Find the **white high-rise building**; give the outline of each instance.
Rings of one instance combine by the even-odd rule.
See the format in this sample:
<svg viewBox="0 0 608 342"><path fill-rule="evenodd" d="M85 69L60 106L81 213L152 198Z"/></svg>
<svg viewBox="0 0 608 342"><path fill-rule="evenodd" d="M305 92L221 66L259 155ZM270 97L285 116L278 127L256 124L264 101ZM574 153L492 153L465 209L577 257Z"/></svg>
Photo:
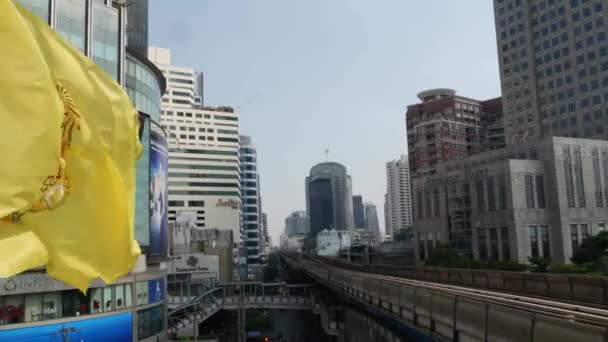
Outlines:
<svg viewBox="0 0 608 342"><path fill-rule="evenodd" d="M295 211L289 216L285 219L285 233L288 238L296 236L303 236L307 235L310 231L308 217L305 211Z"/></svg>
<svg viewBox="0 0 608 342"><path fill-rule="evenodd" d="M170 50L161 48L149 47L149 58L161 70L167 81L167 90L162 98L161 119L162 127L168 132L169 154L169 221L175 220L179 217L188 217L193 220L197 228L228 229L232 231L236 247L241 243L240 214L241 204L239 146L239 117L231 107L205 107L197 105L200 101L196 89L196 72L191 68L172 65Z"/></svg>
<svg viewBox="0 0 608 342"><path fill-rule="evenodd" d="M387 187L385 209L385 215L386 235L390 236L402 229L411 228L413 223L412 216L412 212L411 189L409 167L408 159L406 155L402 155L400 159L391 161L386 163L387 177Z"/></svg>
<svg viewBox="0 0 608 342"><path fill-rule="evenodd" d="M368 203L364 203L365 220L366 224L366 229L376 236L380 235L379 227L379 223L376 206L372 203L366 202Z"/></svg>

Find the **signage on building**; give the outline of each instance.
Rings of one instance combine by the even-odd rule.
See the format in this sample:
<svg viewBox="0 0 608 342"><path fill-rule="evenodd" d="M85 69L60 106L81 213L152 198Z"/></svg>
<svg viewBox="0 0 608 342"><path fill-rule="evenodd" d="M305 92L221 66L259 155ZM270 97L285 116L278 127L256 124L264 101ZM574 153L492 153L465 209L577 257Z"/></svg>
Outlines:
<svg viewBox="0 0 608 342"><path fill-rule="evenodd" d="M164 287L164 283L163 279L155 279L153 280L149 280L148 283L148 303L153 303L158 302L164 299L165 290Z"/></svg>
<svg viewBox="0 0 608 342"><path fill-rule="evenodd" d="M228 207L234 210L238 210L239 208L239 204L237 200L231 199L227 200L219 199L218 200L216 203L216 207Z"/></svg>
<svg viewBox="0 0 608 342"><path fill-rule="evenodd" d="M484 169L480 170L471 171L465 170L463 174L461 173L444 176L438 177L427 178L427 184L451 184L455 183L460 180L460 176L464 176L464 178L469 180L474 179L487 177L488 173L488 169Z"/></svg>
<svg viewBox="0 0 608 342"><path fill-rule="evenodd" d="M34 274L23 274L7 278L0 278L0 296L27 293L46 292L67 290L73 288L58 280L54 279L43 273L38 273ZM101 279L96 279L91 282L89 288L97 288L104 287L105 283Z"/></svg>
<svg viewBox="0 0 608 342"><path fill-rule="evenodd" d="M176 256L174 256L171 261L171 266L170 273L174 274L189 273L207 273L212 277L219 277L219 255L206 255L202 253L192 253Z"/></svg>

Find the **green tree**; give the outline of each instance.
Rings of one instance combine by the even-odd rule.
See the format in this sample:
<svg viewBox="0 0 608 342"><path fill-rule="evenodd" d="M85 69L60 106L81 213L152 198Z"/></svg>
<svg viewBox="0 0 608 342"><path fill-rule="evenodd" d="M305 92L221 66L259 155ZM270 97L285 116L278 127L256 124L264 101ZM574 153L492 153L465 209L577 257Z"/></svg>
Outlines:
<svg viewBox="0 0 608 342"><path fill-rule="evenodd" d="M598 263L602 257L608 256L608 232L602 232L598 234L598 235L586 238L575 252L571 260L577 264L594 263Z"/></svg>
<svg viewBox="0 0 608 342"><path fill-rule="evenodd" d="M315 254L317 247L317 243L316 234L311 232L304 239L302 248L304 252Z"/></svg>
<svg viewBox="0 0 608 342"><path fill-rule="evenodd" d="M441 244L431 253L426 263L427 266L442 267L466 267L467 262L465 258L462 256L454 249L448 245L444 244Z"/></svg>
<svg viewBox="0 0 608 342"><path fill-rule="evenodd" d="M528 257L528 260L532 271L535 272L544 273L548 271L553 261L549 258L537 256L538 257Z"/></svg>

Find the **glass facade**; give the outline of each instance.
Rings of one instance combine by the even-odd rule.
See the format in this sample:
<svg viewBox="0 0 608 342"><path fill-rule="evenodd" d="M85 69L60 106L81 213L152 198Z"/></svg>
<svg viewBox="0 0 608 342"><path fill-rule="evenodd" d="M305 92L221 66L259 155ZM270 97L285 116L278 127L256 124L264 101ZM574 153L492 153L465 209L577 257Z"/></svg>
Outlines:
<svg viewBox="0 0 608 342"><path fill-rule="evenodd" d="M125 63L125 87L128 94L136 108L141 112L148 114L155 121L160 122L161 88L158 78L150 68L128 54Z"/></svg>
<svg viewBox="0 0 608 342"><path fill-rule="evenodd" d="M127 309L133 306L131 283L126 283L107 286L103 288L91 288L85 294L75 289L71 290L13 295L0 297L0 325L34 322L88 315ZM147 287L149 281L144 281Z"/></svg>
<svg viewBox="0 0 608 342"><path fill-rule="evenodd" d="M85 0L56 0L56 30L75 47L84 53L85 49L86 26L85 23Z"/></svg>
<svg viewBox="0 0 608 342"><path fill-rule="evenodd" d="M111 75L113 79L118 80L119 72L119 9L107 6L102 3L94 2L93 7L92 47L92 57L93 61Z"/></svg>
<svg viewBox="0 0 608 342"><path fill-rule="evenodd" d="M49 18L49 0L19 0L18 2L22 4L26 8L36 15L48 22Z"/></svg>

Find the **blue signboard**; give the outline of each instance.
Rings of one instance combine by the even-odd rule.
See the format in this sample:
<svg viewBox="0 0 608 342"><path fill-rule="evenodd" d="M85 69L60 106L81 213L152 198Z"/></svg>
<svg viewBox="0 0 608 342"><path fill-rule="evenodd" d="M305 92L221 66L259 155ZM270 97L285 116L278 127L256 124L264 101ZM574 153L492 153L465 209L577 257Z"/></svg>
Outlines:
<svg viewBox="0 0 608 342"><path fill-rule="evenodd" d="M164 292L165 294L164 285L164 280L162 279L157 279L153 280L149 280L148 283L148 303L153 303L161 301L164 299Z"/></svg>
<svg viewBox="0 0 608 342"><path fill-rule="evenodd" d="M69 322L8 330L0 330L0 341L56 342L65 341L90 342L102 342L113 341L120 342L132 341L132 313L123 313L121 314L84 320Z"/></svg>

